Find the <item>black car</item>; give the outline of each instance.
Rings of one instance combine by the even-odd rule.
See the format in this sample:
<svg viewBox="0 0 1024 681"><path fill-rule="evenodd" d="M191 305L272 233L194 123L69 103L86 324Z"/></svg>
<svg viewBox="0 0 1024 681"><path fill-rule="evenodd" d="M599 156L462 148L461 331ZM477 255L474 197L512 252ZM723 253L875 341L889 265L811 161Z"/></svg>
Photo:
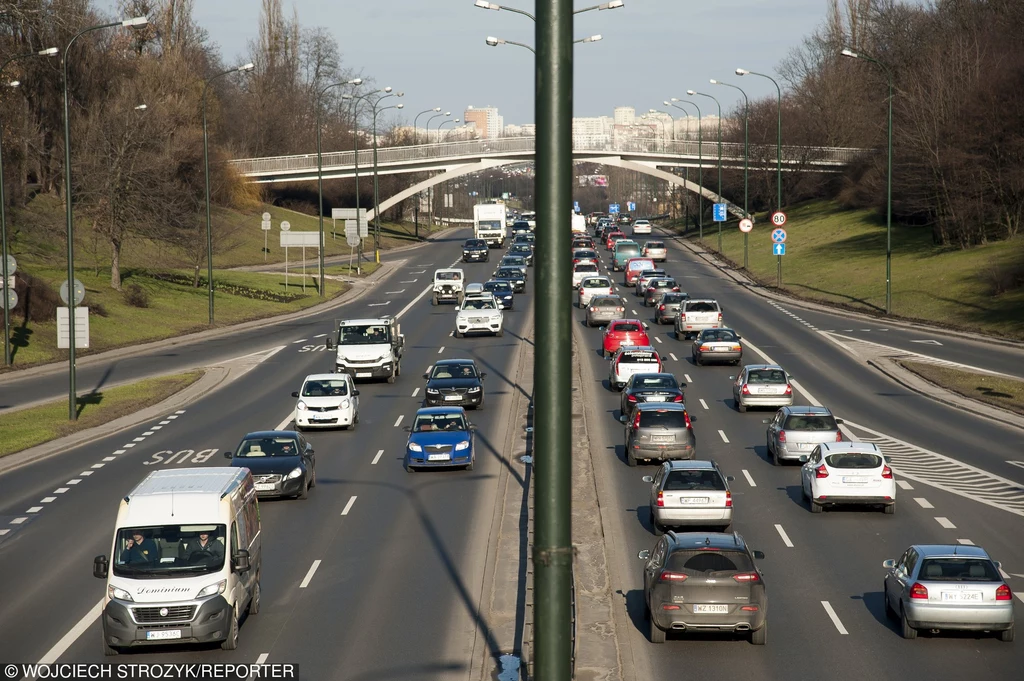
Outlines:
<svg viewBox="0 0 1024 681"><path fill-rule="evenodd" d="M534 244L536 240L535 235L531 232L523 232L515 235L512 243L519 243Z"/></svg>
<svg viewBox="0 0 1024 681"><path fill-rule="evenodd" d="M528 243L513 243L508 251L508 255L519 256L523 257L526 261L528 267L532 267L534 258L534 248Z"/></svg>
<svg viewBox="0 0 1024 681"><path fill-rule="evenodd" d="M521 269L517 267L500 267L493 273L493 279L498 280L504 280L509 282L513 289L514 293L520 293L525 291L526 280L522 273Z"/></svg>
<svg viewBox="0 0 1024 681"><path fill-rule="evenodd" d="M295 497L306 500L310 488L315 486L316 478L314 450L301 434L295 431L259 431L246 434L236 449L225 451L225 457L231 459L231 466L248 468L252 473L258 497Z"/></svg>
<svg viewBox="0 0 1024 681"><path fill-rule="evenodd" d="M512 228L512 232L517 235L521 233L529 233L530 231L529 223L526 221L520 220L513 223Z"/></svg>
<svg viewBox="0 0 1024 681"><path fill-rule="evenodd" d="M489 280L483 284L484 290L493 294L499 305L502 310L511 310L514 306L514 291L510 282L506 280Z"/></svg>
<svg viewBox="0 0 1024 681"><path fill-rule="evenodd" d="M437 361L429 371L422 375L426 381L424 407L443 406L460 406L472 409L482 408L484 403L484 393L483 380L487 375L478 371L474 361L470 359L449 359Z"/></svg>
<svg viewBox="0 0 1024 681"><path fill-rule="evenodd" d="M648 402L675 403L683 403L685 383L679 383L672 373L639 373L631 375L622 392L620 400L620 413L627 415L631 413L636 404Z"/></svg>
<svg viewBox="0 0 1024 681"><path fill-rule="evenodd" d="M462 262L487 262L489 259L489 249L485 240L475 238L466 240L463 246Z"/></svg>

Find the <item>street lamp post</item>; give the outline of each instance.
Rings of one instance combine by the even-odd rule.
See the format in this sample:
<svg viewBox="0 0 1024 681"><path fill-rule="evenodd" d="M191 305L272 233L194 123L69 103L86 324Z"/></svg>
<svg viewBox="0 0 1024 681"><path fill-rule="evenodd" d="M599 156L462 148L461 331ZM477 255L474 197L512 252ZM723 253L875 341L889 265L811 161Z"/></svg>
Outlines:
<svg viewBox="0 0 1024 681"><path fill-rule="evenodd" d="M376 94L383 94L387 97L392 92L392 88L388 86L380 90L372 91L361 96L347 95L343 95L342 99L352 99L352 118L354 130L354 181L357 233L362 232L359 224L360 218L359 168L358 159L358 143L359 139L358 120L357 115L360 102ZM359 266L361 266L362 258L362 239L361 236L359 240L358 259Z"/></svg>
<svg viewBox="0 0 1024 681"><path fill-rule="evenodd" d="M68 58L70 50L78 38L90 32L117 27L133 27L148 25L148 17L142 16L94 26L81 30L71 38L63 53L63 88L65 163L66 232L67 244L67 270L69 298L68 302L69 324L69 420L77 420L75 330L75 308L76 304L74 290L74 240L72 176L70 144L70 120Z"/></svg>
<svg viewBox="0 0 1024 681"><path fill-rule="evenodd" d="M504 10L520 14L526 16L536 22L535 16L525 11L489 2L485 0L477 0L474 4L476 7L498 11L499 10ZM579 9L572 12L573 15L594 10L606 10L620 8L624 6L623 0L610 0L612 1L597 5Z"/></svg>
<svg viewBox="0 0 1024 681"><path fill-rule="evenodd" d="M748 201L748 177L749 155L748 118L749 112L749 101L745 92L737 86L711 79L709 83L733 88L740 91L744 98L745 103L744 110L744 217L749 218ZM749 232L743 232L744 250L744 262L743 266L745 270L748 268L748 242Z"/></svg>
<svg viewBox="0 0 1024 681"><path fill-rule="evenodd" d="M447 181L441 183L442 191L442 224L450 217L447 195ZM445 120L440 123L437 129L439 138L439 143L445 142L451 130L445 132L443 139L440 135L440 130L443 125L450 123L457 124L461 122L461 120L457 118L455 119Z"/></svg>
<svg viewBox="0 0 1024 681"><path fill-rule="evenodd" d="M698 92L692 90L687 90L687 94L691 96L697 95L707 97L715 101L718 108L718 192L719 201L723 201L722 192L722 153L721 130L721 104L714 96L707 94ZM721 255L722 252L722 223L718 222L718 250Z"/></svg>
<svg viewBox="0 0 1024 681"><path fill-rule="evenodd" d="M441 107L436 107L418 113L414 118L414 136L415 134L417 143L418 143L418 119L421 115L432 112L441 112Z"/></svg>
<svg viewBox="0 0 1024 681"><path fill-rule="evenodd" d="M703 174L702 151L702 114L698 105L693 101L676 98L672 98L671 102L684 102L693 105L697 111L698 115L698 155L699 173L698 182L700 189L698 196L699 212L698 210L699 239L703 241ZM671 106L684 110L677 104L672 103ZM670 102L663 102L666 105L670 105Z"/></svg>
<svg viewBox="0 0 1024 681"><path fill-rule="evenodd" d="M327 90L345 85L360 85L362 81L361 77L352 80L330 84L320 90L316 102L316 122L318 199L319 237L319 296L324 298L325 292L324 254L325 244L323 214L322 169L321 127L322 99Z"/></svg>
<svg viewBox="0 0 1024 681"><path fill-rule="evenodd" d="M390 109L402 109L405 104L400 104L386 107L379 109L377 108L381 100L394 96L400 97L404 96L404 92L400 92L393 95L386 95L376 100L373 105L372 129L373 139L373 182L374 204L374 230L375 262L380 264L380 228L379 203L378 164L378 149L376 125L377 115L381 112Z"/></svg>
<svg viewBox="0 0 1024 681"><path fill-rule="evenodd" d="M429 221L428 228L432 229L434 224L433 208L434 208L433 198L434 194L433 185L428 190L428 217ZM451 112L446 110L443 114L439 113L432 116L425 122L425 129L427 136L427 143L430 143L429 132L429 125L433 118L450 116Z"/></svg>
<svg viewBox="0 0 1024 681"><path fill-rule="evenodd" d="M0 285L0 295L4 295L3 308L4 356L5 365L11 365L10 338L10 311L7 297L8 270L8 245L6 227L6 200L4 192L4 182L2 126L0 126L0 242L2 242L2 253L0 257L2 261L2 285ZM0 66L0 74L13 62L32 57L41 56L55 56L59 54L58 48L53 47L38 51L20 55L9 58ZM8 84L13 87L17 87L18 81Z"/></svg>
<svg viewBox="0 0 1024 681"><path fill-rule="evenodd" d="M891 238L892 190L893 131L892 117L893 101L893 80L891 70L884 63L862 53L858 53L846 48L841 51L841 55L849 58L860 59L873 63L882 68L886 75L888 83L887 162L887 229L886 252L886 315L891 315L891 257L892 253Z"/></svg>
<svg viewBox="0 0 1024 681"><path fill-rule="evenodd" d="M214 294L212 256L211 192L210 187L208 141L207 108L207 96L210 84L215 80L233 73L247 72L254 69L254 63L249 63L242 66L230 69L217 74L205 80L202 97L203 146L204 156L206 219L207 255L209 324L214 325Z"/></svg>

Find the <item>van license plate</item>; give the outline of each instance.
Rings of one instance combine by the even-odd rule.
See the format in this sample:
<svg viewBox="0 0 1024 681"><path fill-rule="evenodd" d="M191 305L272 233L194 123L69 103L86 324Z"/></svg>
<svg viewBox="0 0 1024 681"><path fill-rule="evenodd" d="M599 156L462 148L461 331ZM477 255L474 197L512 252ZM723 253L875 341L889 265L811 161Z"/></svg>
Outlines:
<svg viewBox="0 0 1024 681"><path fill-rule="evenodd" d="M272 483L256 483L254 486L256 491L271 491L275 489L275 485Z"/></svg>
<svg viewBox="0 0 1024 681"><path fill-rule="evenodd" d="M179 639L183 636L181 630L157 630L153 631L147 631L146 636L147 640L164 640Z"/></svg>
<svg viewBox="0 0 1024 681"><path fill-rule="evenodd" d="M368 378L372 377L372 372L358 372L354 375L358 378Z"/></svg>

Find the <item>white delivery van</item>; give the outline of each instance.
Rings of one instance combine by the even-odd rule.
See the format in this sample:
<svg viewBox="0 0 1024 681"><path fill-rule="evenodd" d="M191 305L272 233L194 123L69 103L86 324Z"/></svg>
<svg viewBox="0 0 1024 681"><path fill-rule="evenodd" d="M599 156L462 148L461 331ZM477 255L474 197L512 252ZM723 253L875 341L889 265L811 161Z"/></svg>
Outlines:
<svg viewBox="0 0 1024 681"><path fill-rule="evenodd" d="M95 557L93 575L107 582L101 618L104 654L115 655L123 648L170 643L196 643L219 642L225 651L237 648L239 620L243 613L257 615L260 605L261 543L260 515L252 475L248 468L217 467L158 470L148 475L120 502L110 556Z"/></svg>

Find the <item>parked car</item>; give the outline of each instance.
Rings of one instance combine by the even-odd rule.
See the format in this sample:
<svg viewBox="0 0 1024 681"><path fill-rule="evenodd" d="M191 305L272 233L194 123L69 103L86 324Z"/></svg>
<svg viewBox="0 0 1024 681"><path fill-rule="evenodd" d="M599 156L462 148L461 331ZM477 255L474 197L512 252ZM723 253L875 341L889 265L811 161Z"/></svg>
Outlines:
<svg viewBox="0 0 1024 681"><path fill-rule="evenodd" d="M820 513L825 505L843 504L881 506L886 514L895 514L896 486L892 470L876 444L861 442L834 442L818 444L810 455L801 455L801 477L803 497L809 502L812 513Z"/></svg>
<svg viewBox="0 0 1024 681"><path fill-rule="evenodd" d="M768 425L767 434L767 449L774 465L780 465L786 461L797 461L801 455L810 453L819 444L830 442L843 442L843 437L839 426L843 421L834 417L829 409L824 407L806 406L792 406L779 409L774 418L763 420Z"/></svg>
<svg viewBox="0 0 1024 681"><path fill-rule="evenodd" d="M737 410L743 413L750 407L762 407L766 406L777 407L791 406L793 402L793 392L790 378L783 368L777 365L754 364L744 366L738 375L730 378L734 380L732 391Z"/></svg>
<svg viewBox="0 0 1024 681"><path fill-rule="evenodd" d="M646 403L683 403L685 383L680 384L673 374L663 372L645 373L633 373L628 379L623 389L620 399L620 414L629 415L637 404Z"/></svg>
<svg viewBox="0 0 1024 681"><path fill-rule="evenodd" d="M300 390L290 394L297 399L294 419L297 431L310 428L340 427L347 430L359 421L359 391L355 386L353 377L347 373L311 374L304 379Z"/></svg>
<svg viewBox="0 0 1024 681"><path fill-rule="evenodd" d="M695 435L692 428L692 420L682 403L644 403L637 405L630 415L621 415L619 420L625 424L625 444L627 464L632 467L640 460L644 461L678 459L693 459L695 455Z"/></svg>
<svg viewBox="0 0 1024 681"><path fill-rule="evenodd" d="M586 309L586 317L585 322L588 327L596 326L600 326L622 318L625 310L625 302L621 297L613 295L595 295L590 301Z"/></svg>
<svg viewBox="0 0 1024 681"><path fill-rule="evenodd" d="M441 406L461 406L475 409L483 407L485 394L483 380L486 376L486 372L479 372L473 359L447 359L438 361L422 376L426 380L424 402L426 407Z"/></svg>
<svg viewBox="0 0 1024 681"><path fill-rule="evenodd" d="M721 532L727 532L731 526L733 514L733 501L728 482L735 479L731 476L726 476L714 461L666 461L654 476L644 476L643 481L651 483L649 507L653 533L660 536L666 528L685 527L712 527Z"/></svg>
<svg viewBox="0 0 1024 681"><path fill-rule="evenodd" d="M430 407L418 409L412 424L404 429L410 433L406 447L404 465L406 471L410 473L423 468L459 466L469 471L473 470L475 462L474 435L476 428L470 423L463 407Z"/></svg>
<svg viewBox="0 0 1024 681"><path fill-rule="evenodd" d="M741 337L732 330L724 328L720 329L704 329L695 339L691 348L691 354L694 364L700 366L710 361L720 361L739 365L742 359L742 350Z"/></svg>
<svg viewBox="0 0 1024 681"><path fill-rule="evenodd" d="M225 450L225 457L231 460L231 466L248 468L253 476L255 491L258 497L292 497L306 500L310 488L316 486L315 453L313 447L298 431L258 431L246 434L236 448Z"/></svg>
<svg viewBox="0 0 1024 681"><path fill-rule="evenodd" d="M637 319L619 319L609 323L604 332L602 340L603 356L609 359L622 345L643 346L650 346L651 342L647 333L648 325Z"/></svg>

